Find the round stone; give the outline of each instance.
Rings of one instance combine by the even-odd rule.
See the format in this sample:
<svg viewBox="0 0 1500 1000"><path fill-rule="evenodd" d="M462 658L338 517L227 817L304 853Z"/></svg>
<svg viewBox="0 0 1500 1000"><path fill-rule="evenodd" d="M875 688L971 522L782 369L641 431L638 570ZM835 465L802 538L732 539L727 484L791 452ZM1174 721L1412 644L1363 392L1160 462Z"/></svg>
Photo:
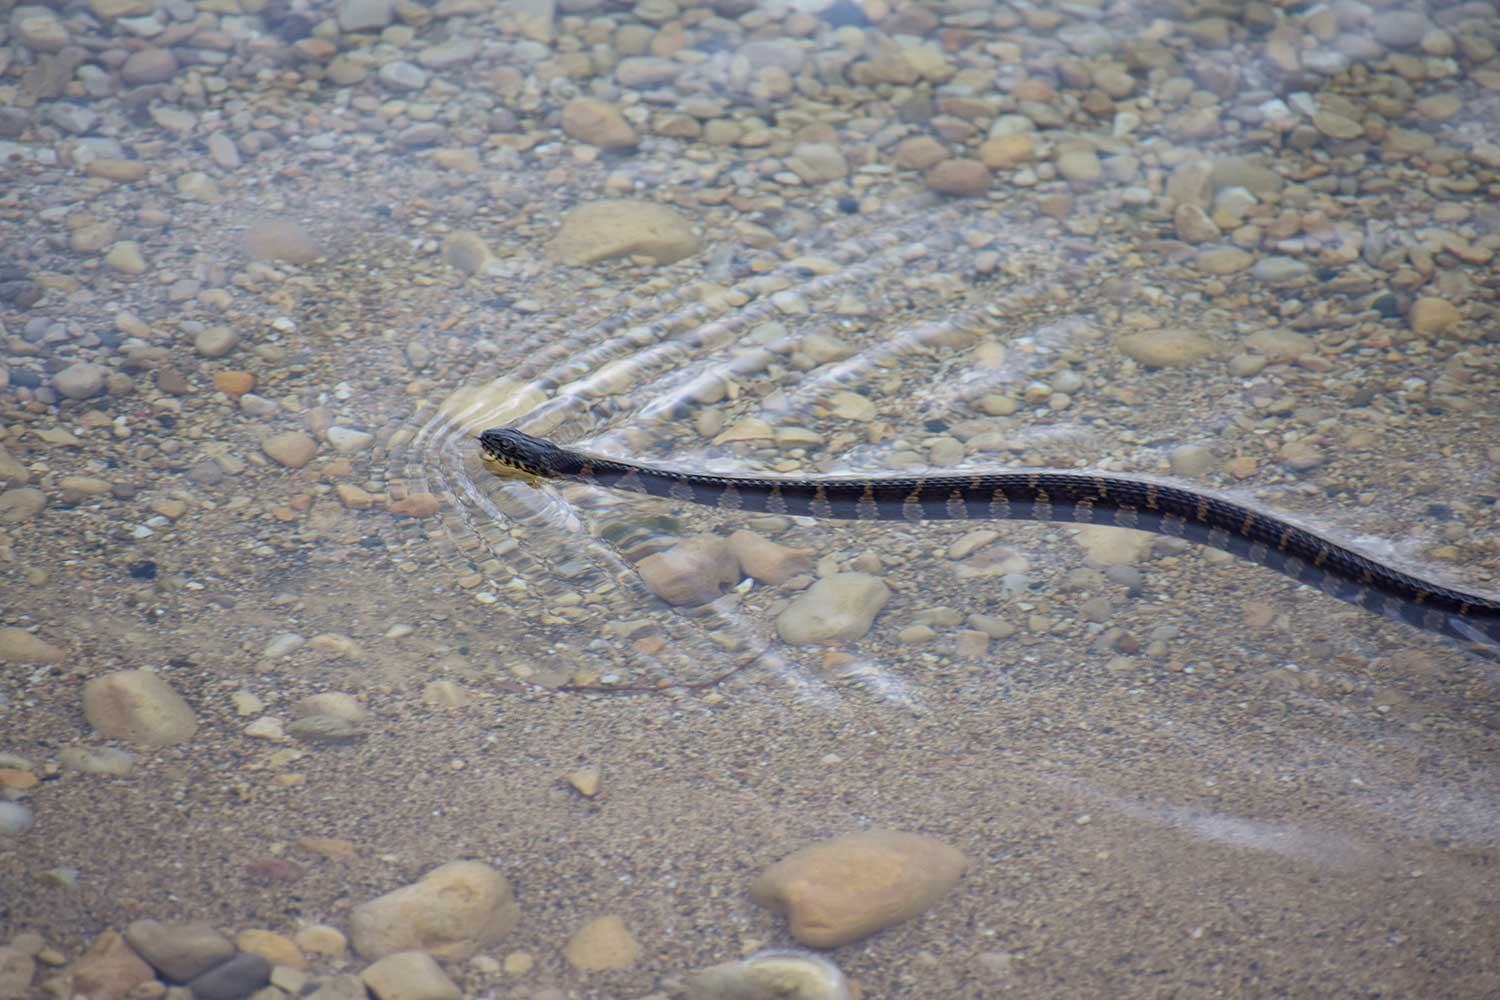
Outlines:
<svg viewBox="0 0 1500 1000"><path fill-rule="evenodd" d="M299 431L289 431L273 435L262 441L261 447L265 454L281 465L291 468L301 468L306 465L316 456L318 448L317 443L311 436Z"/></svg>
<svg viewBox="0 0 1500 1000"><path fill-rule="evenodd" d="M55 374L52 380L53 388L61 395L69 399L78 400L86 399L100 394L104 390L108 373L100 366L86 362L78 362L68 366Z"/></svg>

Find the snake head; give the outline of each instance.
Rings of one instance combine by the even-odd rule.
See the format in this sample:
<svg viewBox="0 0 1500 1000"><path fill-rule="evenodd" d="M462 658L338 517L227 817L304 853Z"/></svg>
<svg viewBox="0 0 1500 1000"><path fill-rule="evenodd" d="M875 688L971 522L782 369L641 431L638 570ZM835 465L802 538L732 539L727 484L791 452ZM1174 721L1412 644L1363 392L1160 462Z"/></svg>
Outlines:
<svg viewBox="0 0 1500 1000"><path fill-rule="evenodd" d="M557 457L561 451L555 445L511 428L496 428L484 431L480 436L481 452L486 468L497 476L521 480L533 487L540 487L540 479L556 476L559 471Z"/></svg>

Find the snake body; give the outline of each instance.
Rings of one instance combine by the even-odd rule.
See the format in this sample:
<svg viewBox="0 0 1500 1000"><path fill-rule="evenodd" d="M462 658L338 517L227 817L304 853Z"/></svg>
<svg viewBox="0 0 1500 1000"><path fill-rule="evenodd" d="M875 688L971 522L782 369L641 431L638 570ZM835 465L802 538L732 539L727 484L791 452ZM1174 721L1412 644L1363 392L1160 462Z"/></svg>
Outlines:
<svg viewBox="0 0 1500 1000"><path fill-rule="evenodd" d="M1500 600L1415 577L1276 516L1195 489L1116 474L1039 470L858 477L723 476L619 461L568 449L510 428L486 430L479 439L486 466L497 475L529 481L533 486L546 479L569 480L736 511L861 520L1011 519L1108 525L1150 531L1207 545L1260 564L1361 608L1470 643L1500 647Z"/></svg>

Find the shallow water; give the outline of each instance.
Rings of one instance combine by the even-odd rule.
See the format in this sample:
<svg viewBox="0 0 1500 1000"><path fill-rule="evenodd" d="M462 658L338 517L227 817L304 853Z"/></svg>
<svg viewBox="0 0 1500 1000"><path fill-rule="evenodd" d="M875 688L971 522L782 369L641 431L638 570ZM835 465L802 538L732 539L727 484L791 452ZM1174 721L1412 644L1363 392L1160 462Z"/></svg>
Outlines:
<svg viewBox="0 0 1500 1000"><path fill-rule="evenodd" d="M174 41L181 68L164 83L37 91L51 53L12 34L0 95L29 116L4 152L3 251L30 287L7 294L0 412L13 489L38 489L0 514L1 625L28 629L60 655L12 654L0 678L0 786L35 822L0 839L0 927L38 933L67 960L132 919L206 920L227 932L349 926L351 908L453 859L486 860L513 883L522 921L478 961L444 966L468 996L678 997L685 972L796 941L747 891L754 874L802 846L863 829L907 829L959 847L968 872L924 915L826 953L867 996L1482 996L1496 993L1496 662L1229 557L1168 538L1027 522L849 523L745 515L575 486L538 489L485 474L474 436L504 424L618 458L721 471L811 474L1016 466L1112 470L1185 479L1288 516L1412 572L1490 594L1500 591L1500 336L1494 311L1500 20L1491 5L1433 6L1418 32L1394 8L912 7L850 35L844 3L822 10L592 7L535 25L487 4L400 16L385 35L314 32L375 67L413 61L429 78L415 93L376 72L352 83L274 32L303 11L163 7L162 22L223 33ZM702 245L674 264L630 258L566 267L551 253L558 224L578 205L621 194L672 205L698 228ZM684 538L744 532L806 554L782 583L733 572L714 601L666 604L639 567ZM198 718L192 738L154 749L104 737L84 714L85 681L139 666L159 671ZM865 631L833 643L786 642L777 625L817 579L849 571L880 578L890 595ZM970 157L989 131L1030 138L1033 157L993 169L986 193L958 198L928 190L916 137ZM672 84L631 86L566 69L683 30L689 43ZM623 106L643 137L633 152L603 154L559 128L561 106L580 92ZM371 713L346 743L287 736L299 698L349 693ZM605 913L621 916L640 953L624 968L587 972L567 956L569 936ZM72 40L111 75L141 29L65 8ZM703 122L739 126L735 141L678 135L668 113L689 94L722 102ZM130 749L128 775L83 774L64 755L76 747ZM101 224L145 257L139 275L79 235ZM801 179L808 142L840 145L842 176ZM779 37L812 54L784 88L764 47ZM261 443L298 430L317 454L288 465ZM62 370L98 364L106 382L75 400ZM59 126L62 105L100 115L81 136ZM88 167L102 157L146 164L139 178ZM472 230L489 248L477 265L450 238ZM456 64L423 54L467 39L477 48ZM313 981L367 963L315 957ZM200 339L218 325L237 336L227 353Z"/></svg>

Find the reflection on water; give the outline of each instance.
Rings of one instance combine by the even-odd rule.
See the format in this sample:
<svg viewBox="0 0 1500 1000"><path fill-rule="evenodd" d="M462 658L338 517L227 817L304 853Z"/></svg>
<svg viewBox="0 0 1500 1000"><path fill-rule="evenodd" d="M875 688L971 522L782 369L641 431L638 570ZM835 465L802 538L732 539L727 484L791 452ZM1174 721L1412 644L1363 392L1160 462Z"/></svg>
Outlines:
<svg viewBox="0 0 1500 1000"><path fill-rule="evenodd" d="M838 974L779 948L816 947L866 996L1494 995L1495 663L1227 556L1169 538L1058 523L842 523L726 511L575 486L534 488L485 473L474 436L504 424L603 454L700 470L808 474L1018 466L1111 470L1186 479L1295 518L1413 572L1491 594L1500 591L1500 350L1494 311L1500 21L1490 5L737 4L127 2L10 8L0 64L0 338L0 721L0 980L6 993L111 995L190 981L202 997L325 988L433 991L427 965L369 969L384 951L425 951L465 994L500 997L727 997L795 972L808 995L840 995ZM382 924L382 893L417 899L448 878L490 910L453 916L458 942ZM122 947L131 971L99 973L99 955ZM202 969L163 957L192 937ZM213 934L132 923L206 921Z"/></svg>

